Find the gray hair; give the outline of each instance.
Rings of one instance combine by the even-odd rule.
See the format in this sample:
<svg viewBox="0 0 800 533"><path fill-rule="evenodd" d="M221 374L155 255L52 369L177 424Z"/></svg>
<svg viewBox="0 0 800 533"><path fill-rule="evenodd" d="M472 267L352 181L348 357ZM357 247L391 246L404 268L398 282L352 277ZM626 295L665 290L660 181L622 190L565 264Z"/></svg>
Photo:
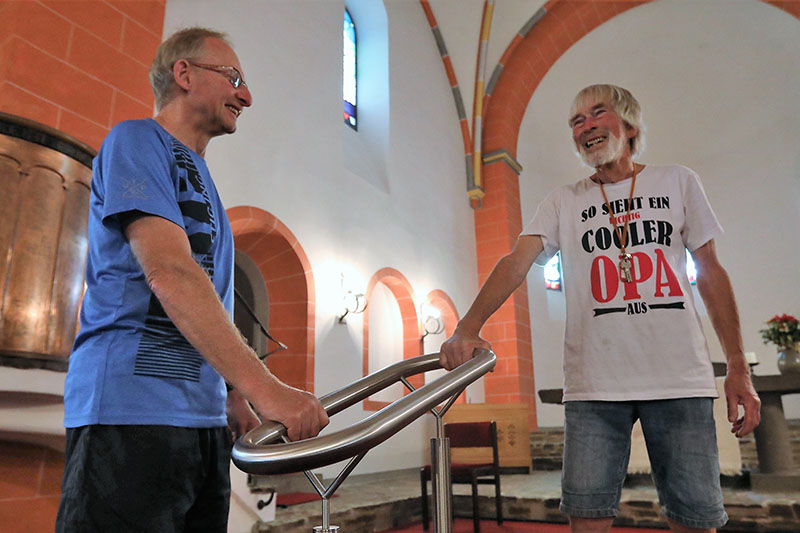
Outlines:
<svg viewBox="0 0 800 533"><path fill-rule="evenodd" d="M156 108L160 110L163 106L171 100L174 95L175 82L172 70L174 65L178 60L196 57L203 52L206 38L213 38L219 39L230 45L227 35L221 32L201 27L192 27L177 31L173 34L158 47L155 57L149 71L149 78L156 102Z"/></svg>
<svg viewBox="0 0 800 533"><path fill-rule="evenodd" d="M645 128L639 103L630 91L619 86L608 84L596 84L584 88L576 95L571 107L569 117L573 117L579 108L594 103L604 103L610 105L625 124L636 129L637 133L633 138L629 139L629 143L631 155L635 157L643 152L645 148Z"/></svg>

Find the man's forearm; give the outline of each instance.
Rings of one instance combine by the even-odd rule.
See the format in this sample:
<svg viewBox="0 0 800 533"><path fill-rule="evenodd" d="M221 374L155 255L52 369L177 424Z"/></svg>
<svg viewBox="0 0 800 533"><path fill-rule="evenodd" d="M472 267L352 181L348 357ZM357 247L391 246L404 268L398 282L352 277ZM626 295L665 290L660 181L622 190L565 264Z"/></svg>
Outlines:
<svg viewBox="0 0 800 533"><path fill-rule="evenodd" d="M187 262L186 264L173 264L162 270L152 272L148 279L151 289L172 321L187 340L224 378L247 398L252 400L258 391L264 392L264 387L275 383L275 379L243 339L218 297L211 281L199 265Z"/></svg>
<svg viewBox="0 0 800 533"><path fill-rule="evenodd" d="M476 348L490 348L490 344L479 336L480 331L486 321L507 299L511 294L523 281L535 258L541 253L543 246L541 237L537 235L526 235L520 237L511 253L501 258L490 274L468 312L460 321L453 335L441 345L440 362L444 368L450 370L470 359L473 355Z"/></svg>
<svg viewBox="0 0 800 533"><path fill-rule="evenodd" d="M499 261L487 279L469 310L458 324L458 329L466 334L477 335L484 324L488 319L508 298L511 294L524 280L530 265L520 265L520 261L515 261L511 255L506 255Z"/></svg>
<svg viewBox="0 0 800 533"><path fill-rule="evenodd" d="M744 370L747 366L743 351L743 344L737 307L730 279L724 268L720 265L716 265L697 277L697 286L725 355L729 367Z"/></svg>
<svg viewBox="0 0 800 533"><path fill-rule="evenodd" d="M247 344L231 321L229 315L219 299L211 279L193 258L189 242L183 229L170 221L156 216L142 216L124 226L125 235L153 293L158 299L166 313L187 340L228 382L238 389L262 415L269 408L266 400L281 388L288 389L267 370Z"/></svg>
<svg viewBox="0 0 800 533"><path fill-rule="evenodd" d="M703 300L727 361L727 374L724 384L728 418L732 425L731 430L738 438L750 433L760 422L760 401L752 383L750 371L743 352L743 346L738 312L731 283L727 273L717 258L713 239L692 252L697 266L697 287ZM744 416L739 416L739 406L744 407Z"/></svg>
<svg viewBox="0 0 800 533"><path fill-rule="evenodd" d="M264 420L275 420L286 426L288 438L295 440L315 436L328 422L328 418L318 399L311 394L286 385L270 373L247 344L236 328L218 297L211 281L201 267L188 255L147 269L148 283L167 314L184 336L216 370L234 386ZM250 416L239 417L239 422L245 421L244 430L253 426L255 422ZM245 406L240 406L240 415Z"/></svg>

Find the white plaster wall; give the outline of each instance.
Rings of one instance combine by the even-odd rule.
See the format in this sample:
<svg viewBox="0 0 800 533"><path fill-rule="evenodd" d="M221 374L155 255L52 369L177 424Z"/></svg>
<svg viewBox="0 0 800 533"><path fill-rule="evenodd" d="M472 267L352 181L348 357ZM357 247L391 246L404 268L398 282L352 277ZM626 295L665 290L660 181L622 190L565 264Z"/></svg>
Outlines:
<svg viewBox="0 0 800 533"><path fill-rule="evenodd" d="M237 134L212 141L207 158L225 206L252 205L273 213L294 233L308 256L313 270L317 300L315 393L321 395L343 387L362 376L362 315L348 316L346 325L336 323L342 272L353 291L363 292L370 277L382 267L393 267L407 277L419 300L434 288L444 290L461 310L467 307L477 291L473 214L466 200L463 146L450 90L434 40L419 3L397 0L385 2L388 50L389 125L385 153L385 184L365 179L343 162L343 142L352 132L343 124L341 93L341 21L345 1L331 0L266 1L236 0L222 4L211 0L169 0L166 7L165 36L180 27L201 24L229 32L254 96L254 106L242 113ZM422 419L368 454L355 472L360 473L418 466L426 460L431 425ZM356 406L334 417L328 431L339 430L371 414ZM333 468L321 470L326 477L336 474Z"/></svg>
<svg viewBox="0 0 800 533"><path fill-rule="evenodd" d="M369 316L369 340L370 356L368 365L370 374L403 360L403 329L402 316L398 303L388 287L382 283L377 283L373 289L370 300L370 304L366 312ZM384 402L392 402L402 398L405 388L402 383L396 383L371 396L369 400Z"/></svg>
<svg viewBox="0 0 800 533"><path fill-rule="evenodd" d="M627 11L591 32L560 58L536 90L527 109L519 137L518 158L524 169L520 181L525 222L533 216L537 205L550 190L590 174L574 154L566 118L572 96L586 84L607 82L630 88L643 106L648 147L639 161L654 164L680 163L696 169L726 234L717 239L718 255L731 276L739 305L745 350L756 352L761 364L754 369L757 374L777 374L775 346L764 346L758 333L765 320L777 313L800 313L800 290L796 267L800 260L795 234L800 226L800 134L796 126L800 117L800 55L800 20L757 0L711 1L658 0ZM564 318L563 294L544 291L541 268L534 268L529 276L536 388L556 388L562 386L561 358ZM563 425L562 407L538 404L540 426ZM700 311L714 361L725 360L704 309ZM788 417L800 417L800 400L790 396L783 398Z"/></svg>

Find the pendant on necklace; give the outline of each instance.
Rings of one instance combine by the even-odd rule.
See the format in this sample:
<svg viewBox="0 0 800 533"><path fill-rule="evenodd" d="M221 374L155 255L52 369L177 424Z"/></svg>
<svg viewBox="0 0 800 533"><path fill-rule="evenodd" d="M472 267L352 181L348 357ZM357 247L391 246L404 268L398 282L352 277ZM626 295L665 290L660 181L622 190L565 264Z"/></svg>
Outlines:
<svg viewBox="0 0 800 533"><path fill-rule="evenodd" d="M623 282L630 283L632 282L632 277L631 273L632 265L632 255L623 251L619 256L619 266L620 278Z"/></svg>

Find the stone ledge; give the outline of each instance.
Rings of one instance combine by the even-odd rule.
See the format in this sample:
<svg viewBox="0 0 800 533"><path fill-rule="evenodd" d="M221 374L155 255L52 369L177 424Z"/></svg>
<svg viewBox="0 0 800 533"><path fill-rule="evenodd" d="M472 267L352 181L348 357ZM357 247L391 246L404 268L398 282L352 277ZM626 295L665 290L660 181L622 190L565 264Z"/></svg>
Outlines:
<svg viewBox="0 0 800 533"><path fill-rule="evenodd" d="M402 527L421 522L421 513L420 498L416 497L382 503L359 506L335 512L336 499L332 500L332 510L330 524L340 526L340 531L353 533L360 532L384 531ZM322 523L320 502L301 504L309 507L307 515L287 521L277 519L279 513L276 513L276 521L268 523L258 522L253 526L252 533L309 533L314 527Z"/></svg>
<svg viewBox="0 0 800 533"><path fill-rule="evenodd" d="M562 466L563 440L563 427L541 427L538 431L531 433L531 454L534 470L560 470ZM758 462L754 437L750 435L739 440L743 470L754 470L758 468ZM790 419L788 421L794 460L795 464L800 465L800 420Z"/></svg>

